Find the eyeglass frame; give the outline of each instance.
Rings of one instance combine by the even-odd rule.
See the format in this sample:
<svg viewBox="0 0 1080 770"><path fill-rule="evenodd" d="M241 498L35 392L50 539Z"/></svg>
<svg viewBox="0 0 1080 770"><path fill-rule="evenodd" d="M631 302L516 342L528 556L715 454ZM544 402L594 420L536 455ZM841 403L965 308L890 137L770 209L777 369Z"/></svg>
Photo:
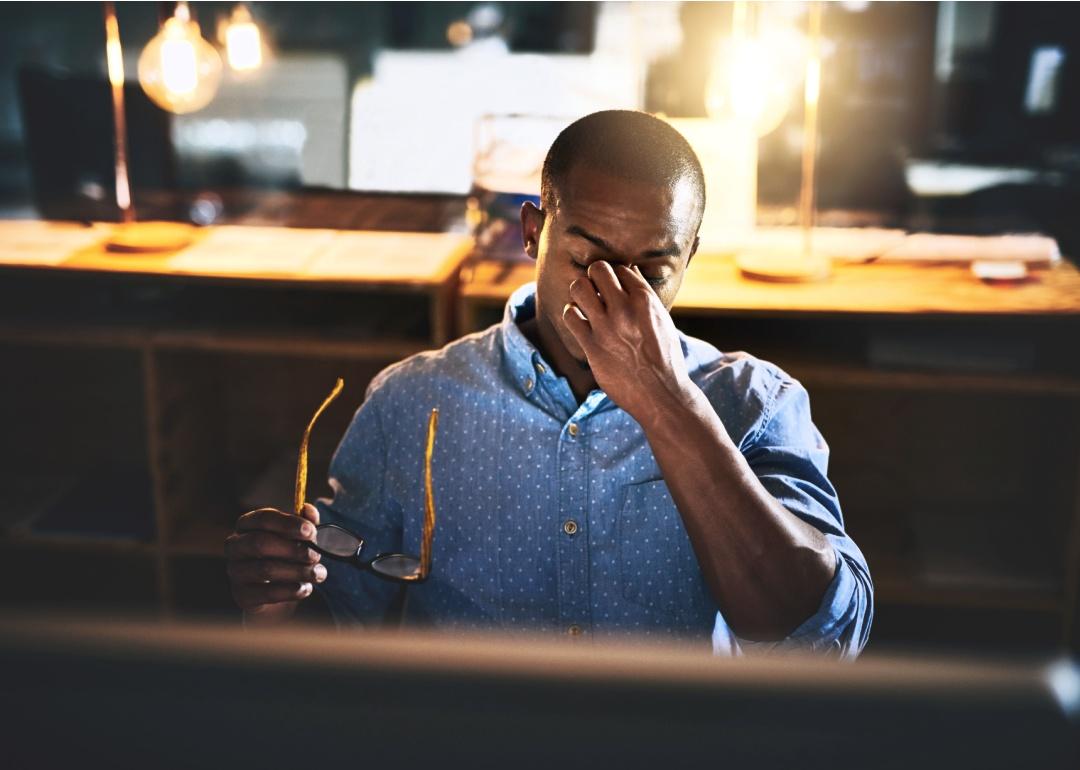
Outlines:
<svg viewBox="0 0 1080 770"><path fill-rule="evenodd" d="M331 558L353 562L355 566L370 571L377 576L393 582L406 583L424 582L430 574L435 515L431 466L439 413L438 408L433 408L429 416L424 461L425 506L424 531L421 546L421 555L416 557L401 553L388 553L378 554L366 563L359 560L359 555L365 542L363 538L338 525L328 524L316 526L316 538L320 529L333 528L344 533L358 542L355 553L349 556L342 556L329 552L313 543L309 544L315 551ZM317 409L307 425L301 440L294 493L294 506L298 516L305 503L310 435L318 418L340 393L344 385L343 379L338 378L332 391ZM377 563L393 558L406 559L418 565L412 574L397 575L384 573L378 569Z"/></svg>
<svg viewBox="0 0 1080 770"><path fill-rule="evenodd" d="M357 567L371 572L379 578L396 583L418 583L425 582L428 576L420 573L420 558L403 553L385 552L377 554L369 560L364 561L361 557L365 541L362 537L339 525L331 523L317 525L316 530L316 541L308 544L311 549L326 557L339 561L352 564ZM318 532L337 531L345 534L357 541L355 552L350 555L346 555L335 553L317 544ZM394 559L393 558L409 560L416 563L416 571L409 575L394 575L380 570L376 564L382 560Z"/></svg>

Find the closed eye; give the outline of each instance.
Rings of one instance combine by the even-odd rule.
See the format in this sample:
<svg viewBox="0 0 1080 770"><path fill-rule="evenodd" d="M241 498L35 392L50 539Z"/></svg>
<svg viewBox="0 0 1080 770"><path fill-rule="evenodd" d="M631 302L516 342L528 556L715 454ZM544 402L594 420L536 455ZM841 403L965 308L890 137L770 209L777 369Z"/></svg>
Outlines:
<svg viewBox="0 0 1080 770"><path fill-rule="evenodd" d="M663 285L668 279L668 275L650 275L642 273L642 276L651 286L656 287ZM603 260L592 260L587 264L583 265L576 260L572 258L571 263L574 268L581 272L585 272L588 268L594 262Z"/></svg>

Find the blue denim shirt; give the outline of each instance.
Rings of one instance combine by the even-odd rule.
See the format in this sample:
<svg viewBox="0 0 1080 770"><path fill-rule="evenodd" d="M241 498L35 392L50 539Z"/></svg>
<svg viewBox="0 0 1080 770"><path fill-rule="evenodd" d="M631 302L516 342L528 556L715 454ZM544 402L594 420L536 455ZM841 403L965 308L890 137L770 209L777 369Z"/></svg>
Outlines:
<svg viewBox="0 0 1080 770"><path fill-rule="evenodd" d="M516 325L535 314L535 285L528 284L513 294L500 324L390 366L371 381L366 398L337 449L329 470L333 499L318 501L323 522L337 522L366 538L365 553L400 552L419 554L423 513L423 450L429 409L439 407L440 421L433 459L434 495L437 513L431 578L409 587L403 620L437 627L579 634L595 638L617 636L697 638L720 655L774 647L827 651L853 658L866 643L872 616L872 584L863 554L845 533L837 496L826 475L828 447L811 421L807 392L779 368L743 353L723 354L701 340L680 336L691 379L703 390L764 487L794 514L822 531L835 549L838 569L817 611L779 645L747 643L734 635L707 589L680 516L640 425L598 389L579 404L565 379L557 375ZM339 624L379 622L393 602L399 587L347 564L325 560L329 575L320 588Z"/></svg>

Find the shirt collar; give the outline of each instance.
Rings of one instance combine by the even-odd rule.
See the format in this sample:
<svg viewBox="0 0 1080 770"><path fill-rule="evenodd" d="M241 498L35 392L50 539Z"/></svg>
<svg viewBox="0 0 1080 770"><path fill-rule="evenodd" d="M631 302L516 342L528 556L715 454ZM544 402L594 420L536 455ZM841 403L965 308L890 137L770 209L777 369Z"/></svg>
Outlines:
<svg viewBox="0 0 1080 770"><path fill-rule="evenodd" d="M512 377L517 385L528 394L534 389L538 373L549 371L549 367L533 344L527 339L518 324L535 317L536 311L535 282L530 282L515 290L507 302L501 324L504 359Z"/></svg>
<svg viewBox="0 0 1080 770"><path fill-rule="evenodd" d="M546 373L555 376L548 363L520 329L519 324L534 317L536 313L536 282L530 282L516 289L507 301L501 326L501 334L504 359L511 375L518 386L529 394L536 385L540 376ZM680 343L688 369L692 373L698 368L698 361L685 335L679 332Z"/></svg>

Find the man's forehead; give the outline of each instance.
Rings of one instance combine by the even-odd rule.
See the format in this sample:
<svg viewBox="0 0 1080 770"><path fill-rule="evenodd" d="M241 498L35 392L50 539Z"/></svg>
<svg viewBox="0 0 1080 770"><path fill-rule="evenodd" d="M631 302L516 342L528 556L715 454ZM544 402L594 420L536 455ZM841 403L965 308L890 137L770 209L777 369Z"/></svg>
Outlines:
<svg viewBox="0 0 1080 770"><path fill-rule="evenodd" d="M624 195L650 195L658 197L671 197L675 195L676 190L688 189L693 194L693 184L688 175L673 175L670 179L662 180L643 179L584 163L577 163L569 170L559 187L559 197L565 201L589 196L601 192L606 195L613 192Z"/></svg>
<svg viewBox="0 0 1080 770"><path fill-rule="evenodd" d="M699 209L701 205L701 200L695 185L688 175L683 175L674 181L669 187L672 199L672 206L675 211L686 212L689 216L700 215Z"/></svg>
<svg viewBox="0 0 1080 770"><path fill-rule="evenodd" d="M583 166L569 174L557 200L558 216L563 229L576 225L580 227L631 226L654 232L657 239L672 238L681 240L693 235L700 217L700 202L693 182L685 175L662 184L625 178Z"/></svg>

